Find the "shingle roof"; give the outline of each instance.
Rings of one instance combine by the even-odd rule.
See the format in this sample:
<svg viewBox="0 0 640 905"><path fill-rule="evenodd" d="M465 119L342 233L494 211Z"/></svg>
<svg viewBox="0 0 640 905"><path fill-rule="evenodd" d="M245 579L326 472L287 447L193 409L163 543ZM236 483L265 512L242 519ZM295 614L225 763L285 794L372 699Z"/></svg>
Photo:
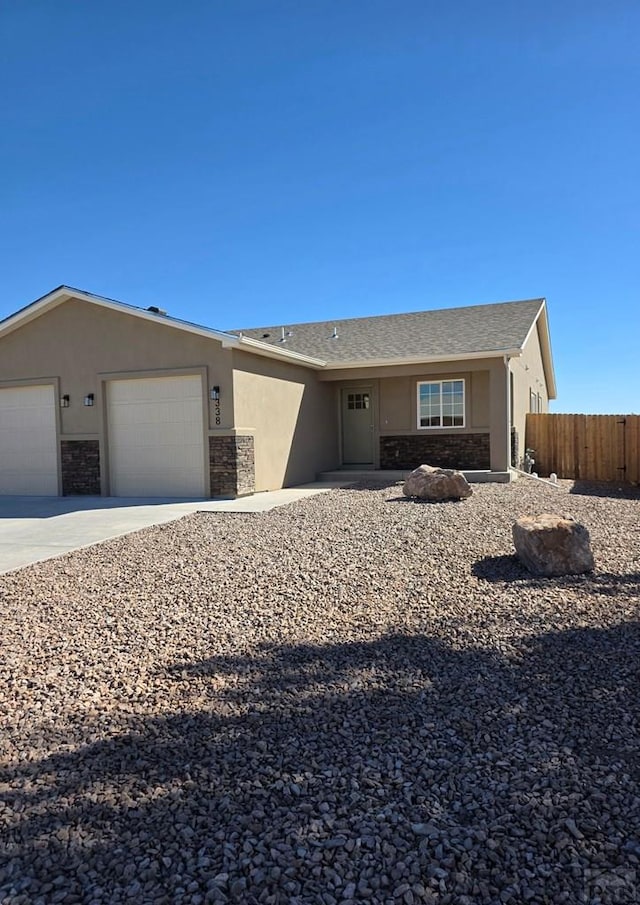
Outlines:
<svg viewBox="0 0 640 905"><path fill-rule="evenodd" d="M329 363L402 358L406 359L464 355L483 352L492 353L520 349L545 300L535 299L456 308L359 318L273 326L230 331L269 344L325 360ZM281 339L283 326L286 334L285 341ZM334 327L338 337L333 338Z"/></svg>

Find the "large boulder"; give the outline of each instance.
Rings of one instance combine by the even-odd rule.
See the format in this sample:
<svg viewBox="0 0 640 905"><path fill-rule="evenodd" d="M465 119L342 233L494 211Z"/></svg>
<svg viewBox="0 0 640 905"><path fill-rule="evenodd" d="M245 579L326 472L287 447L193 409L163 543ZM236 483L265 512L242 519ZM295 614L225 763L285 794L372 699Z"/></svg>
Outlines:
<svg viewBox="0 0 640 905"><path fill-rule="evenodd" d="M403 488L404 495L408 497L416 497L422 500L439 501L454 499L463 499L471 496L473 492L464 475L459 471L434 467L424 464L417 468L407 476Z"/></svg>
<svg viewBox="0 0 640 905"><path fill-rule="evenodd" d="M535 516L520 517L513 525L513 539L518 556L529 571L537 576L547 577L581 573L593 570L594 562L588 529L571 517L545 513Z"/></svg>

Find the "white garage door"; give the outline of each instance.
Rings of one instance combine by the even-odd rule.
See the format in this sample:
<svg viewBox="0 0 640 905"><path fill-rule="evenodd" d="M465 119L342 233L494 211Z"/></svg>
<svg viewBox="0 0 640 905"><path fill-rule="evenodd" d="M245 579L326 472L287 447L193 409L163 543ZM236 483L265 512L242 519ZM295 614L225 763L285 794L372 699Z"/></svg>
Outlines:
<svg viewBox="0 0 640 905"><path fill-rule="evenodd" d="M130 379L110 381L107 392L110 471L110 491L113 496L143 496L200 497L205 495L205 462L202 381L199 376Z"/></svg>
<svg viewBox="0 0 640 905"><path fill-rule="evenodd" d="M21 387L0 389L0 495L58 495L57 442L54 387L50 385Z"/></svg>

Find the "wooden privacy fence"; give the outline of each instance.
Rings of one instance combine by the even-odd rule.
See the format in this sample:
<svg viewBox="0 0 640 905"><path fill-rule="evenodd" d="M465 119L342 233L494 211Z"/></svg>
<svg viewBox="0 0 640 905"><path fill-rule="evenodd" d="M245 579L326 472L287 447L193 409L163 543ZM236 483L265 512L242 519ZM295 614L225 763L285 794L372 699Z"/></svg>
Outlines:
<svg viewBox="0 0 640 905"><path fill-rule="evenodd" d="M526 447L535 449L533 470L542 475L548 475L555 472L559 478L584 480L640 483L640 415L532 414L528 414L526 422Z"/></svg>

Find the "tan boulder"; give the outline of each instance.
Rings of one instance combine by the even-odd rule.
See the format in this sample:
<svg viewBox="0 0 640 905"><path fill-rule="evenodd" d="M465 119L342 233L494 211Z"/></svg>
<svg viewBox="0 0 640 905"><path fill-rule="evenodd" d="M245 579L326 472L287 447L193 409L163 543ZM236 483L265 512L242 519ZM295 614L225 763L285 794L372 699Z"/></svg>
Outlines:
<svg viewBox="0 0 640 905"><path fill-rule="evenodd" d="M460 471L429 466L422 464L407 476L403 488L404 495L408 497L416 497L422 500L439 501L454 499L463 499L471 496L473 492L465 477Z"/></svg>
<svg viewBox="0 0 640 905"><path fill-rule="evenodd" d="M594 560L590 545L589 531L584 526L568 516L561 516L549 513L543 513L536 516L527 516L519 518L513 525L513 539L518 557L530 572L537 576L547 577L581 573L593 570Z"/></svg>

